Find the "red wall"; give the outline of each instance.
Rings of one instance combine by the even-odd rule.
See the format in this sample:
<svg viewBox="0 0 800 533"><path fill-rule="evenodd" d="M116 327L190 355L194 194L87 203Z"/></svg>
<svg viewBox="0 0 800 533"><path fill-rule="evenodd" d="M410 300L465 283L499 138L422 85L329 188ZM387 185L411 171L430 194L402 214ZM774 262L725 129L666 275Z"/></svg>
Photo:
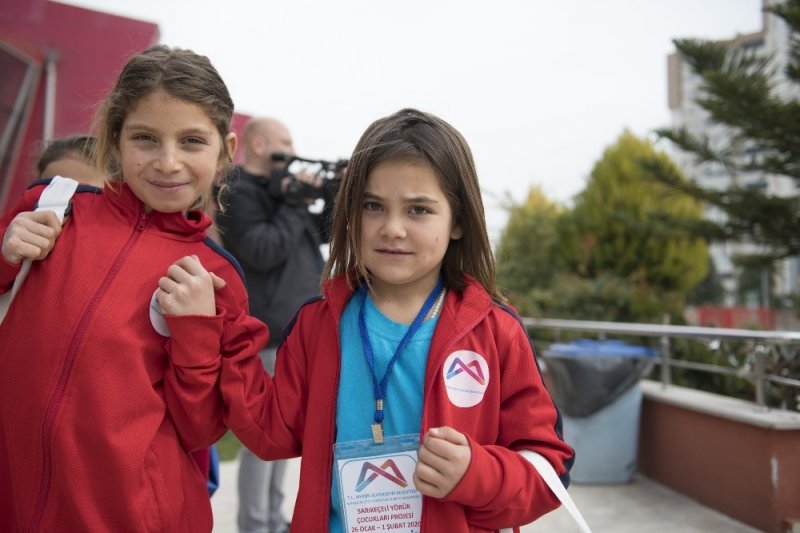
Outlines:
<svg viewBox="0 0 800 533"><path fill-rule="evenodd" d="M44 0L0 0L0 41L42 65L48 54L55 54L58 59L53 137L89 133L95 111L129 57L158 42L160 30L156 24ZM35 162L41 149L44 126L45 72L41 71L35 99L28 121L24 128L21 149L12 163L11 184L0 183L0 191L7 190L5 195L0 194L0 211L4 210L21 195L28 183L36 177ZM238 114L234 119L233 130L239 133L248 116Z"/></svg>
<svg viewBox="0 0 800 533"><path fill-rule="evenodd" d="M789 523L800 523L800 453L800 430L765 428L673 405L645 396L642 407L639 441L638 470L647 477L671 488L705 505L765 532L783 533Z"/></svg>
<svg viewBox="0 0 800 533"><path fill-rule="evenodd" d="M774 330L776 326L776 314L774 310L762 307L755 308L737 307L700 306L696 309L697 315L696 321L702 326L749 329L756 328L766 330Z"/></svg>
<svg viewBox="0 0 800 533"><path fill-rule="evenodd" d="M55 137L88 132L97 106L112 85L121 67L130 56L158 42L159 30L156 24L43 0L0 0L0 38L3 42L40 60L50 54L57 58L57 69L53 132ZM35 102L25 129L21 148L11 174L12 182L8 188L3 208L20 196L26 184L35 177L35 161L40 149L44 130L44 91L46 75L41 72Z"/></svg>

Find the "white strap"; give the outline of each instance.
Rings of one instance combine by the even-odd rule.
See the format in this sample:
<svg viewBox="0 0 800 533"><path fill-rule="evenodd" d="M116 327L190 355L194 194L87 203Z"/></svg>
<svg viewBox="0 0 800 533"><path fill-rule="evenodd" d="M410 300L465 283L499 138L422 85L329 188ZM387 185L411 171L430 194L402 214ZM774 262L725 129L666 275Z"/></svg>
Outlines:
<svg viewBox="0 0 800 533"><path fill-rule="evenodd" d="M72 179L59 176L55 176L47 187L43 190L36 207L35 211L49 210L54 211L59 221L63 223L65 213L79 183Z"/></svg>
<svg viewBox="0 0 800 533"><path fill-rule="evenodd" d="M71 199L79 183L71 178L66 178L59 176L55 176L44 190L43 190L36 207L35 211L49 210L54 212L61 223L62 223ZM31 260L25 260L15 279L14 283L10 291L0 296L0 323L4 318L11 302L21 286L31 267Z"/></svg>
<svg viewBox="0 0 800 533"><path fill-rule="evenodd" d="M529 450L521 450L519 453L534 466L553 493L555 494L569 512L583 533L591 533L591 530L553 468L546 458L540 454ZM511 531L510 529L505 529L500 532Z"/></svg>

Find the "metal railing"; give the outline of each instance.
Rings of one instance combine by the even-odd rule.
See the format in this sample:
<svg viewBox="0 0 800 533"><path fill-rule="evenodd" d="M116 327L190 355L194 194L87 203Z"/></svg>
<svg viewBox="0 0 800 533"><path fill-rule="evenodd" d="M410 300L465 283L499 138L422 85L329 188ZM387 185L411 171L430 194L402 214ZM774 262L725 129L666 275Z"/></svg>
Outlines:
<svg viewBox="0 0 800 533"><path fill-rule="evenodd" d="M575 331L596 333L601 339L609 335L621 336L650 337L658 339L660 356L655 359L660 365L660 380L666 386L672 383L672 368L683 368L713 373L731 375L752 381L755 388L755 403L761 407L767 407L766 388L768 383L795 388L800 392L800 375L790 376L766 373L770 357L796 361L800 354L800 332L776 331L763 331L739 329L651 324L551 319L522 318L527 330L553 330L557 341L562 331ZM714 349L722 347L725 343L738 341L748 343L748 356L737 368L672 358L672 339L681 338L704 342Z"/></svg>

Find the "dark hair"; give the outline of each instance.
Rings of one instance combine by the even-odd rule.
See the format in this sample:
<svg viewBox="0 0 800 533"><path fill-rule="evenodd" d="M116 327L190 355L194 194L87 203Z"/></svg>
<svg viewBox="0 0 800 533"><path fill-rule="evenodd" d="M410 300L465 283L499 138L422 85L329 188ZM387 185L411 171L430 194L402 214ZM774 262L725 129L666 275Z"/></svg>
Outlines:
<svg viewBox="0 0 800 533"><path fill-rule="evenodd" d="M102 170L119 179L115 151L119 146L121 129L128 114L134 109L141 99L157 91L163 91L171 96L199 106L204 110L218 131L223 141L220 159L227 161L227 167L218 180L222 183L229 173L233 154L227 154L225 139L229 132L234 109L234 105L226 85L207 57L185 49L156 45L131 58L123 68L115 84L98 113L96 164ZM200 198L196 205L204 204L208 198Z"/></svg>
<svg viewBox="0 0 800 533"><path fill-rule="evenodd" d="M470 149L461 134L447 122L431 114L413 109L404 109L396 113L373 122L362 135L349 161L347 171L336 199L332 227L330 255L323 274L323 280L355 270L359 281L368 279L368 274L359 256L362 207L367 181L372 170L380 163L392 160L420 160L431 166L450 205L454 218L453 223L461 227L463 235L460 239L450 241L443 262L442 271L446 287L461 290L465 284L463 273L471 275L496 299L504 301L496 286L494 261L486 228L484 210L476 170Z"/></svg>
<svg viewBox="0 0 800 533"><path fill-rule="evenodd" d="M40 176L52 162L66 158L71 156L76 157L90 164L94 161L94 153L96 142L94 137L86 135L76 135L55 139L47 142L38 159L37 164L37 169Z"/></svg>

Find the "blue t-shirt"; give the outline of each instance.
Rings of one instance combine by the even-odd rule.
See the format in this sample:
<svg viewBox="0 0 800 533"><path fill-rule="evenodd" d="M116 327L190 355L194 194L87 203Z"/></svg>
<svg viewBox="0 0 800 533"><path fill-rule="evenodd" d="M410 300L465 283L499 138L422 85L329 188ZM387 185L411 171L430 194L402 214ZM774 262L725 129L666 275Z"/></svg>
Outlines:
<svg viewBox="0 0 800 533"><path fill-rule="evenodd" d="M336 414L336 442L372 439L371 426L374 422L375 404L372 373L365 357L359 326L360 297L357 292L347 305L340 322L341 358L341 367ZM388 380L384 408L383 430L386 436L418 433L421 425L425 371L429 348L438 316L424 322L395 362ZM365 301L365 320L374 356L377 377L381 380L398 345L408 330L408 325L395 322L383 315L368 295ZM338 489L334 474L332 485L330 533L343 533Z"/></svg>

